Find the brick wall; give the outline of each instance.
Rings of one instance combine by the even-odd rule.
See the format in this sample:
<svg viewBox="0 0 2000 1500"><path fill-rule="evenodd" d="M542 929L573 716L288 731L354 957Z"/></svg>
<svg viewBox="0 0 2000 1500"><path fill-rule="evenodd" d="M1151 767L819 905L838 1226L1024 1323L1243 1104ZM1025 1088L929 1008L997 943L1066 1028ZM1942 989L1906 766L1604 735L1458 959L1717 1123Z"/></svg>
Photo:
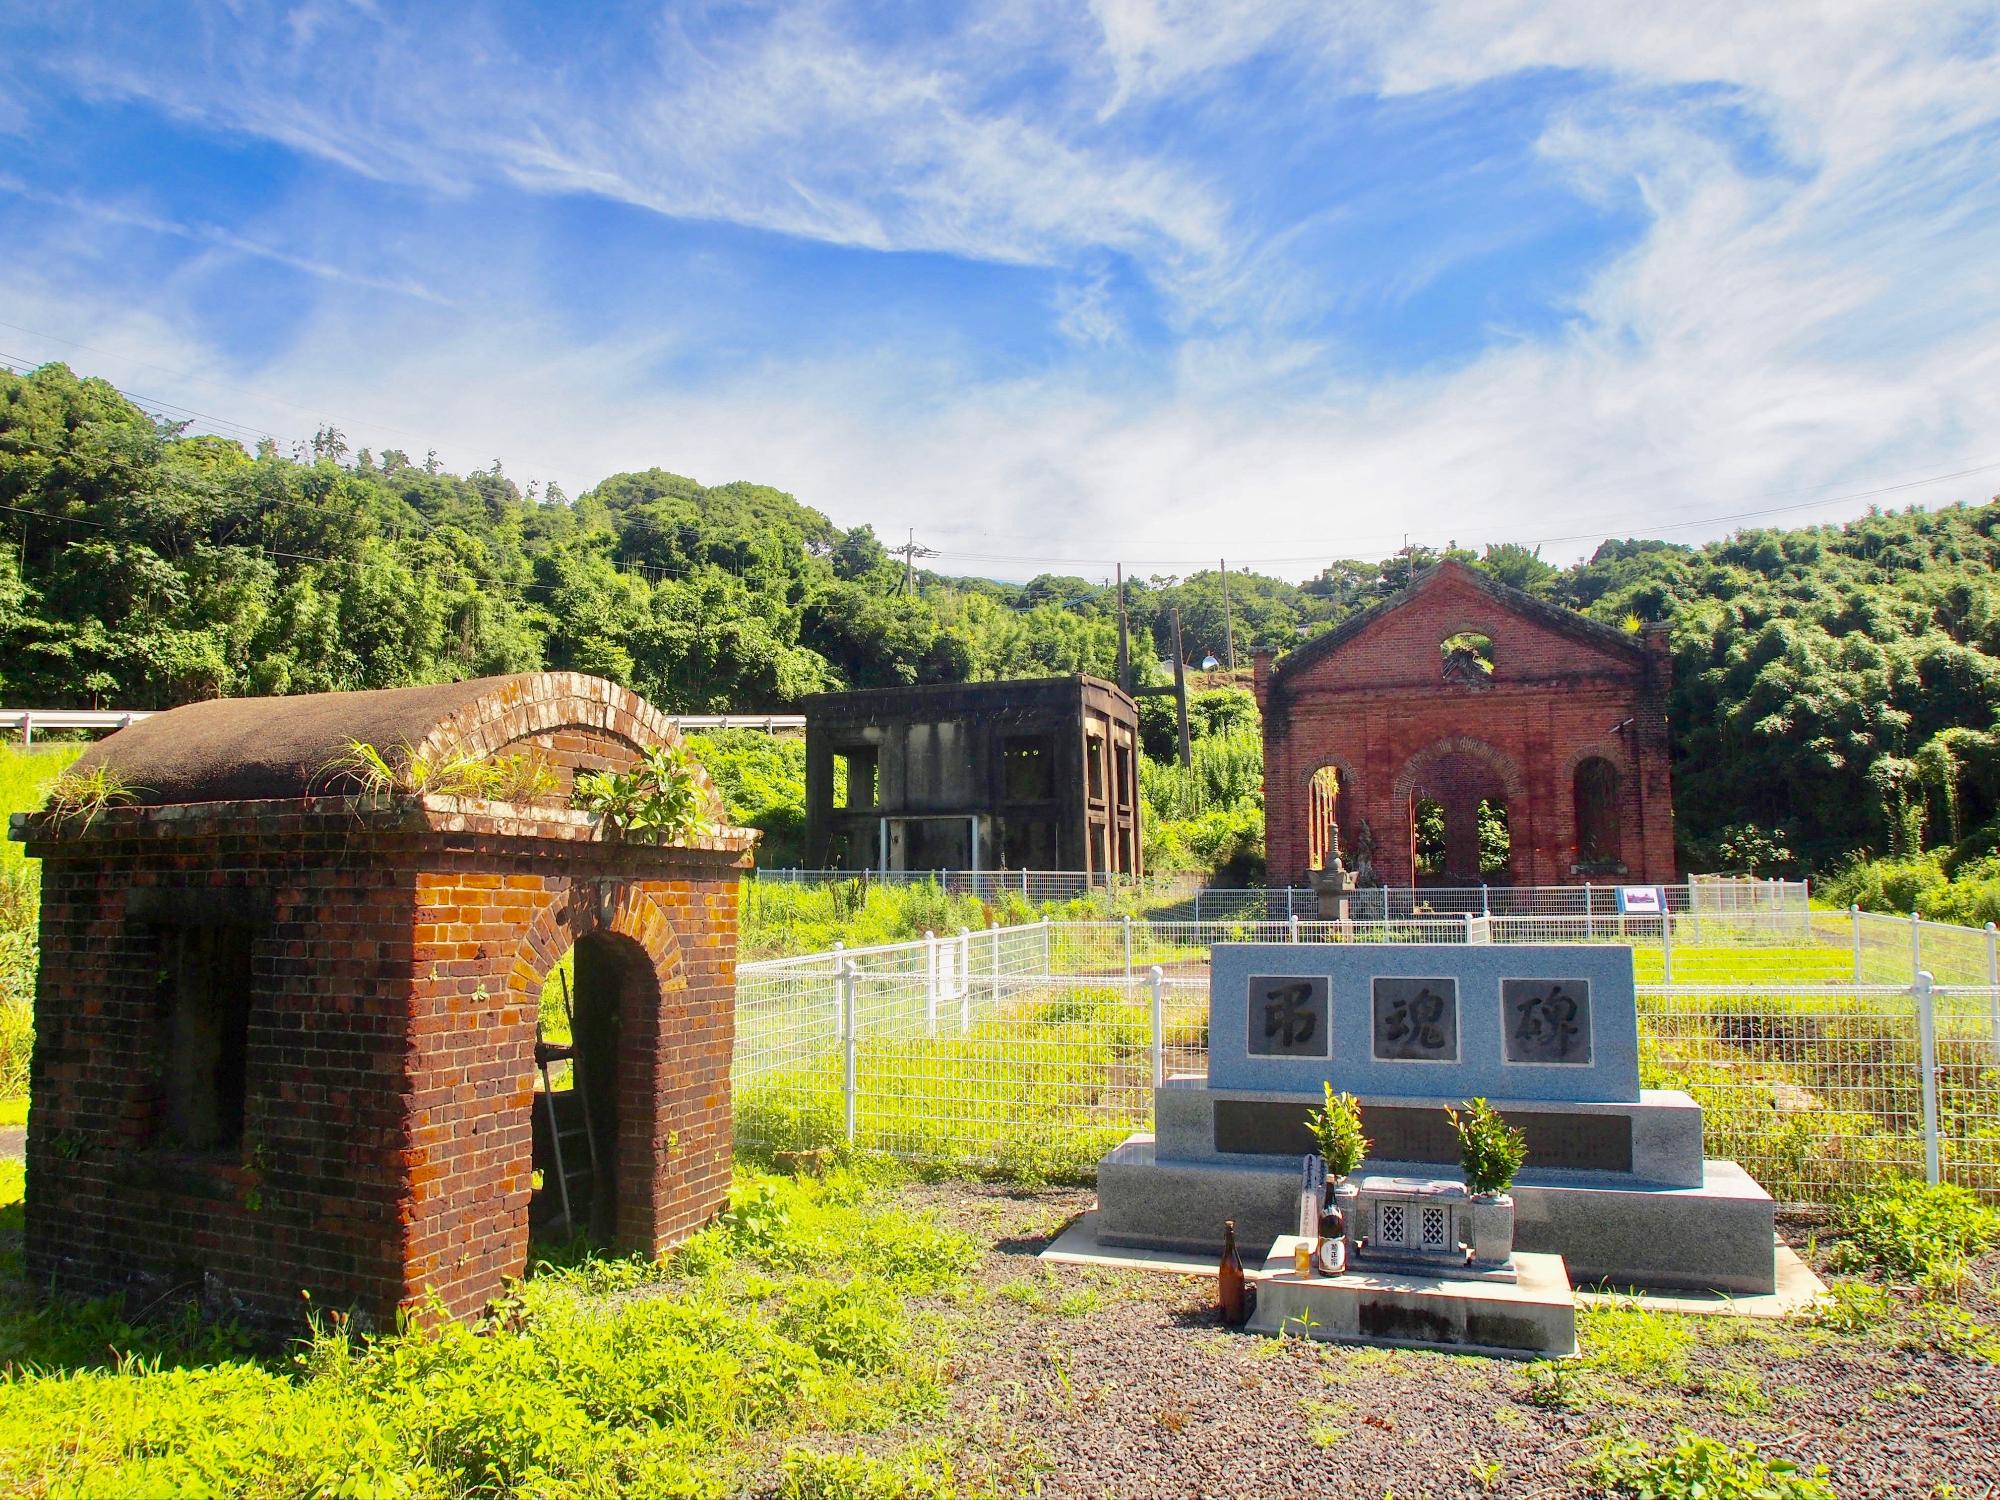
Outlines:
<svg viewBox="0 0 2000 1500"><path fill-rule="evenodd" d="M731 1060L738 878L755 835L726 828L687 847L655 848L601 840L578 812L430 798L329 798L108 809L86 828L38 816L15 825L43 866L42 949L31 1082L26 1257L30 1279L79 1293L192 1291L261 1319L296 1320L304 1305L351 1308L380 1324L435 1297L455 1317L476 1314L527 1261L536 1024L544 978L578 939L592 939L615 975L619 1017L616 1243L658 1253L707 1220L726 1202L731 1160ZM249 933L250 994L241 1141L197 1152L171 1140L165 1112L172 1055L166 973L177 930L220 925ZM518 695L451 731L485 753L536 737L574 768L620 763L673 733L646 704L608 683L553 673L549 692Z"/></svg>
<svg viewBox="0 0 2000 1500"><path fill-rule="evenodd" d="M1343 799L1356 819L1341 830L1350 864L1361 818L1375 839L1375 871L1391 886L1411 883L1410 800L1415 791L1447 796L1452 782L1496 788L1507 801L1512 850L1506 881L1527 885L1599 882L1661 883L1676 878L1665 700L1672 666L1663 635L1624 640L1516 595L1454 563L1425 574L1402 599L1360 621L1323 645L1309 645L1275 666L1260 656L1256 684L1265 716L1266 843L1272 881L1303 879L1309 862L1309 786L1319 767L1338 767ZM1619 770L1619 860L1625 872L1578 873L1573 778L1579 762L1600 755ZM1482 633L1493 641L1494 672L1483 687L1444 681L1439 646L1447 636Z"/></svg>

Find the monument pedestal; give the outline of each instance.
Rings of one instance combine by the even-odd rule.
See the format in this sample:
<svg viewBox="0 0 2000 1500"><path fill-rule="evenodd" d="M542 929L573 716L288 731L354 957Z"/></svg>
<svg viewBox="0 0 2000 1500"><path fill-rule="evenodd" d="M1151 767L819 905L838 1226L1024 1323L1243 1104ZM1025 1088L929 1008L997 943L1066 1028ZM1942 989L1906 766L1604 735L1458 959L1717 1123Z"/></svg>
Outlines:
<svg viewBox="0 0 2000 1500"><path fill-rule="evenodd" d="M1292 1272L1295 1235L1280 1235L1257 1279L1257 1307L1248 1327L1251 1332L1309 1337L1322 1341L1388 1345L1525 1358L1567 1357L1576 1354L1574 1299L1562 1256L1516 1252L1517 1280L1508 1282L1355 1271L1336 1277L1299 1277Z"/></svg>

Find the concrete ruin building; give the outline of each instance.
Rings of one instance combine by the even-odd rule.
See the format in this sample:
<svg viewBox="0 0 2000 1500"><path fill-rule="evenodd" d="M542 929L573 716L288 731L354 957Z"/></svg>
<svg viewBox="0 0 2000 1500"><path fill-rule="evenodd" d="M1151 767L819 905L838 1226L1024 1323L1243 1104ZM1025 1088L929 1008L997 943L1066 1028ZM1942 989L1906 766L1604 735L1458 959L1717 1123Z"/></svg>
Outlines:
<svg viewBox="0 0 2000 1500"><path fill-rule="evenodd" d="M885 870L1065 870L1103 877L1141 874L1137 714L1133 699L1109 681L1078 675L1061 678L819 694L805 701L807 752L807 862L820 867Z"/></svg>
<svg viewBox="0 0 2000 1500"><path fill-rule="evenodd" d="M726 1201L731 1172L731 1065L738 881L757 835L722 826L720 802L702 779L715 828L671 847L618 841L566 802L579 771L625 767L676 730L637 695L595 677L542 673L385 691L197 703L149 719L94 745L79 764L116 770L137 800L85 813L17 815L12 831L42 863L41 952L27 1156L26 1264L31 1281L75 1293L199 1291L212 1303L267 1320L297 1319L304 1305L351 1309L380 1326L435 1297L452 1316L476 1314L528 1261L530 1219L547 1217L553 1131L572 1131L573 1223L613 1246L656 1254L707 1221ZM534 754L555 772L553 795L519 803L336 787L326 770L353 740L440 760ZM537 1059L544 986L573 953L571 1085L539 1094ZM595 1172L576 1172L586 1130Z"/></svg>
<svg viewBox="0 0 2000 1500"><path fill-rule="evenodd" d="M1406 589L1274 662L1268 651L1255 657L1255 685L1264 725L1268 865L1273 882L1307 881L1326 866L1336 826L1345 867L1365 866L1385 885L1671 883L1676 877L1667 705L1672 663L1664 626L1628 633L1539 600L1453 560L1420 574Z"/></svg>

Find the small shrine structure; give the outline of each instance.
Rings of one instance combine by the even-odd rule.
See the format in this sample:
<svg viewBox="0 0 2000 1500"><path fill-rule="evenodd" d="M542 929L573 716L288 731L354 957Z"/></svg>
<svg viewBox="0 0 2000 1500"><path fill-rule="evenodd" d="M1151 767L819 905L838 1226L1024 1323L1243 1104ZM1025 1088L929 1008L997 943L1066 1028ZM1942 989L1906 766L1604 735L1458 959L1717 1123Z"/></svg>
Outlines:
<svg viewBox="0 0 2000 1500"><path fill-rule="evenodd" d="M700 1226L726 1202L731 1170L731 1065L738 884L757 834L724 826L714 789L699 777L713 827L674 846L622 841L567 803L570 783L583 770L623 769L678 735L668 720L634 693L588 675L536 673L392 690L203 702L149 718L93 746L77 765L116 773L132 797L93 811L16 815L11 831L42 864L41 951L27 1155L26 1265L32 1282L76 1293L200 1294L210 1304L266 1321L295 1321L306 1306L345 1309L380 1327L408 1308L474 1315L525 1268L539 1151L537 1039L544 984L573 951L574 1078L591 1081L596 1169L573 1221L619 1248L658 1253ZM550 767L533 801L508 802L356 786L335 768L355 741L430 762L530 755Z"/></svg>
<svg viewBox="0 0 2000 1500"><path fill-rule="evenodd" d="M1671 884L1676 878L1667 707L1673 661L1663 626L1628 633L1540 600L1453 560L1418 575L1406 589L1280 658L1261 651L1255 659L1255 690L1263 717L1268 864L1273 883L1313 884L1338 861L1373 885ZM1421 848L1426 833L1441 834L1441 847Z"/></svg>

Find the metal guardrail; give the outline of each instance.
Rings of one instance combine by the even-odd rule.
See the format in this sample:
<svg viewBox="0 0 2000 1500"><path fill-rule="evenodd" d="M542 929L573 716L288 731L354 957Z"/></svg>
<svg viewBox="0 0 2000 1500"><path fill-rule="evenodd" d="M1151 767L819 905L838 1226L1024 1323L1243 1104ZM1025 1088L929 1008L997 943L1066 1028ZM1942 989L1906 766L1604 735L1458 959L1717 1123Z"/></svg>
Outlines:
<svg viewBox="0 0 2000 1500"><path fill-rule="evenodd" d="M0 731L15 730L21 732L23 745L32 744L35 731L120 729L151 716L154 711L132 710L8 709L0 709Z"/></svg>

